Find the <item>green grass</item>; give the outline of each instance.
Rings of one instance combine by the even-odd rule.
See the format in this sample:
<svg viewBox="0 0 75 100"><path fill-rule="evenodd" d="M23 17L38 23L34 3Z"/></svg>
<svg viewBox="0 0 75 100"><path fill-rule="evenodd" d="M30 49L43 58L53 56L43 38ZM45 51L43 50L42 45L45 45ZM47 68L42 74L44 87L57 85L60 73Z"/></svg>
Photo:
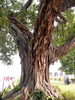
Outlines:
<svg viewBox="0 0 75 100"><path fill-rule="evenodd" d="M53 84L59 91L63 96L63 98L64 96L66 100L75 100L75 84L64 85L63 82L59 82L55 81L57 82L52 82Z"/></svg>

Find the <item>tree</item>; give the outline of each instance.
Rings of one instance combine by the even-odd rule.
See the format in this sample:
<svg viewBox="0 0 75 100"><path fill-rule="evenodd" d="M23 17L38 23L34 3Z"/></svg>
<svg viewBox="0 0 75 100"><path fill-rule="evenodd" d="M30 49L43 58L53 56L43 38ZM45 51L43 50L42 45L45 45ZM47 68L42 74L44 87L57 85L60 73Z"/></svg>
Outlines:
<svg viewBox="0 0 75 100"><path fill-rule="evenodd" d="M74 53L75 55L75 50L72 51L67 55L61 59L61 62L62 66L63 67L59 68L67 74L74 74L75 76L75 57Z"/></svg>
<svg viewBox="0 0 75 100"><path fill-rule="evenodd" d="M75 27L75 20L74 22L75 18L75 13L72 12L74 12L73 9L68 9L68 10L64 12L64 15L67 19L67 23L59 24L56 26L56 31L55 29L56 34L54 38L54 42L53 40L55 46L58 46L63 44L67 41L68 41L72 38L73 38L75 34L75 30L74 25ZM75 59L74 61L75 57L75 54L74 56L75 50L75 48L74 48L69 52L71 53L69 53L65 56L60 59L62 66L60 69L65 72L67 73L65 74L75 74Z"/></svg>
<svg viewBox="0 0 75 100"><path fill-rule="evenodd" d="M75 39L74 37L67 42L60 46L54 46L53 47L52 42L54 26L54 21L57 20L59 21L57 22L64 22L65 20L66 19L62 16L61 12L63 12L67 9L72 7L75 6L75 2L74 0L70 1L58 0L39 0L40 4L37 16L35 21L34 30L33 32L29 31L29 30L26 25L21 23L16 16L12 13L11 12L8 16L9 21L10 19L11 33L14 37L16 40L17 45L18 47L19 53L21 60L21 71L22 69L21 76L20 84L21 90L17 93L23 94L23 92L25 96L25 100L29 100L28 95L31 91L36 89L40 89L46 92L47 97L48 95L53 96L57 98L60 97L60 93L59 95L55 88L51 86L49 79L49 65L56 61L57 60L61 57L67 54L71 49L75 47ZM28 0L26 4L23 6L21 10L26 11L32 3L32 0ZM27 20L28 20L25 14L25 19L23 19L22 17L22 21ZM4 99L11 95L12 93L12 91L11 93L3 98ZM59 16L59 20L58 18Z"/></svg>
<svg viewBox="0 0 75 100"><path fill-rule="evenodd" d="M12 60L11 62L11 55L14 55L16 53L17 49L16 50L17 47L12 36L10 34L9 24L9 20L8 20L7 16L11 11L11 9L14 13L15 10L20 10L21 9L21 5L23 5L15 0L11 1L13 0L0 0L0 59L3 63L7 64L11 64ZM21 15L20 13L19 16Z"/></svg>

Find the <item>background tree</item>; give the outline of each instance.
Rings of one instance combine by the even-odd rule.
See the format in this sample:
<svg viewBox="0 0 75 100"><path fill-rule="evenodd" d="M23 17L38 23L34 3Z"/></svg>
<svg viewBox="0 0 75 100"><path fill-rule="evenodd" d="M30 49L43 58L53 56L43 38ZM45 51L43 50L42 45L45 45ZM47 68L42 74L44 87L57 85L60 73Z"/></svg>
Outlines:
<svg viewBox="0 0 75 100"><path fill-rule="evenodd" d="M56 31L55 29L56 35L54 35L54 42L53 40L54 45L58 46L63 44L67 41L68 41L75 36L75 16L74 9L70 9L66 11L65 11L63 15L64 15L65 18L66 16L67 22L68 23L62 24L58 24L56 27ZM75 74L75 48L73 49L72 49L70 53L69 53L65 56L60 59L62 66L60 69L65 72L67 73L65 74Z"/></svg>
<svg viewBox="0 0 75 100"><path fill-rule="evenodd" d="M63 67L59 68L67 74L74 74L75 76L75 50L72 50L69 54L61 59L61 62L62 66Z"/></svg>
<svg viewBox="0 0 75 100"><path fill-rule="evenodd" d="M0 7L5 8L6 7L5 11L7 8L11 8L9 13L9 11L8 12L8 20L10 21L7 25L9 24L11 26L8 28L12 29L10 31L11 33L14 37L15 38L21 60L21 78L19 86L20 86L19 91L20 92L16 91L17 93L18 94L23 95L24 93L25 99L25 100L29 100L29 93L36 89L40 89L44 91L47 96L53 96L56 98L57 98L61 97L59 93L57 92L55 88L51 86L49 79L49 65L53 63L60 58L68 53L71 49L75 47L75 38L73 33L73 39L72 37L65 41L64 44L58 46L54 46L52 42L53 38L56 35L52 34L54 33L54 23L57 19L58 22L63 23L66 21L61 12L63 12L67 9L75 6L75 0L69 1L65 0L39 0L38 15L36 11L34 11L33 6L29 13L28 12L29 9L28 9L32 3L33 0L28 0L23 7L21 2L21 4L20 5L18 1L17 3L16 2L11 0L5 3L5 0L2 0L1 5ZM34 21L35 15L37 15L33 29L31 30L30 23L31 25L30 19L32 18L33 21L32 22ZM13 91L8 94L2 99L5 99L13 94ZM20 7L15 8L15 3L22 7L18 8ZM8 6L5 6L3 7L3 4ZM30 18L29 14L32 15ZM10 13L11 11L14 13ZM13 6L13 8L10 7ZM6 28L2 29L5 30L5 29ZM35 5L34 8L36 7ZM28 25L29 23L29 27ZM11 4L8 4L9 3Z"/></svg>

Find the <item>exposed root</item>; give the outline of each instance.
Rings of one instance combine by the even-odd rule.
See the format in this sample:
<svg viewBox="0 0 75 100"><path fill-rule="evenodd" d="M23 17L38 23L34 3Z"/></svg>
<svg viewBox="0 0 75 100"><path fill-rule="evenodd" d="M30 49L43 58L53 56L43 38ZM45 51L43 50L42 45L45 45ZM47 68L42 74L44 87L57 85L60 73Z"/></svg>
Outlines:
<svg viewBox="0 0 75 100"><path fill-rule="evenodd" d="M10 92L6 94L7 95L3 97L2 100L7 100L9 98L13 98L17 96L23 96L24 94L24 92L23 92L25 88L25 86L20 87L19 89L15 90L14 89L10 91Z"/></svg>
<svg viewBox="0 0 75 100"><path fill-rule="evenodd" d="M59 98L63 99L62 95L60 95L57 89L56 89L51 85L45 81L43 81L45 82L39 85L41 86L36 88L39 89L40 89L45 92L46 96L51 96L52 97Z"/></svg>
<svg viewBox="0 0 75 100"><path fill-rule="evenodd" d="M23 100L30 100L30 99L33 100L32 97L30 97L30 93L32 93L32 90L33 90L33 86L29 84L28 85L24 86L16 91L12 91L8 93L6 96L2 98L2 100L6 100L6 99L11 98L12 100L16 100L17 97L23 97ZM36 89L34 88L36 90L38 89L38 90L41 90L45 92L46 96L56 97L55 98L63 98L54 87L45 81L43 81L44 82L39 85L39 87L36 87ZM13 98L13 99L12 98Z"/></svg>
<svg viewBox="0 0 75 100"><path fill-rule="evenodd" d="M62 98L62 97L57 90L58 89L56 89L51 85L46 82L45 81L46 89L50 91L50 94L56 98Z"/></svg>
<svg viewBox="0 0 75 100"><path fill-rule="evenodd" d="M10 92L5 95L7 96L2 97L2 100L5 100L11 97L22 89L21 88L19 85L19 88L16 90L14 89L10 91Z"/></svg>

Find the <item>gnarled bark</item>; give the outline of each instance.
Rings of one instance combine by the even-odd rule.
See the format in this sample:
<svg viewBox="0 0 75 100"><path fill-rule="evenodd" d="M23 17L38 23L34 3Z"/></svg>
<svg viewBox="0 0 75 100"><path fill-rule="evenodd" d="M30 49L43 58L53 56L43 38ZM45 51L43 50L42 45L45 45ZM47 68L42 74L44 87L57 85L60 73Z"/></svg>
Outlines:
<svg viewBox="0 0 75 100"><path fill-rule="evenodd" d="M54 21L56 18L56 17L61 15L62 7L64 0L46 0L42 1L40 0L41 2L38 14L35 25L34 32L32 33L28 30L26 26L20 23L15 17L10 15L9 18L9 19L11 23L12 35L14 35L15 38L18 46L19 53L21 60L21 75L20 86L23 86L22 91L23 93L24 91L25 99L25 100L29 100L28 95L31 91L36 89L40 89L44 91L45 91L46 95L49 96L53 96L57 98L62 96L60 96L60 95L55 88L51 86L49 78L49 65L55 61L59 58L67 53L71 48L75 47L75 38L71 41L62 46L57 48L52 46L52 36L54 28ZM30 2L29 2L30 4L32 3Z"/></svg>

